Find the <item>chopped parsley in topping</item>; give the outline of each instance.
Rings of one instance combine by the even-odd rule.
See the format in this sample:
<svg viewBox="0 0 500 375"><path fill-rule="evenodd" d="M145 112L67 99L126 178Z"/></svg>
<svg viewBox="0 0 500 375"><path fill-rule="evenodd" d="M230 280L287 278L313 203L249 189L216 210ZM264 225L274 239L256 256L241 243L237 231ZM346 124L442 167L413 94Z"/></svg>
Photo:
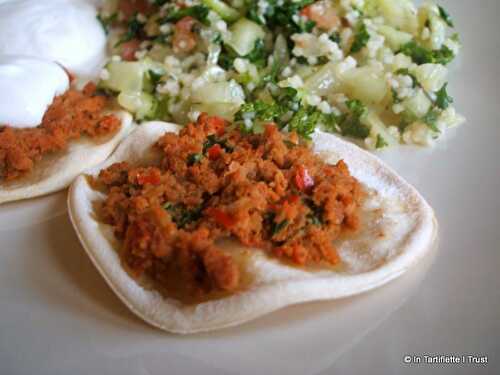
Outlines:
<svg viewBox="0 0 500 375"><path fill-rule="evenodd" d="M230 145L229 145L227 140L225 139L219 139L214 135L209 135L203 146L203 153L205 154L209 148L210 149L213 146L218 144L219 145L227 152L229 153L233 152L234 148Z"/></svg>
<svg viewBox="0 0 500 375"><path fill-rule="evenodd" d="M448 26L453 28L454 26L453 20L452 19L448 12L442 7L440 6L438 6L440 17L445 21Z"/></svg>
<svg viewBox="0 0 500 375"><path fill-rule="evenodd" d="M185 228L187 225L197 221L202 217L202 206L192 209L188 209L185 205L181 204L173 204L168 202L162 207L169 212L172 218L172 221L176 224L179 229Z"/></svg>
<svg viewBox="0 0 500 375"><path fill-rule="evenodd" d="M320 206L315 205L314 201L311 199L304 199L303 202L307 205L311 212L307 215L308 222L311 224L316 225L323 225L324 223L323 215L324 213L324 208Z"/></svg>
<svg viewBox="0 0 500 375"><path fill-rule="evenodd" d="M288 226L289 222L289 221L285 219L279 223L275 223L273 220L273 226L272 224L271 230L272 236L276 235L277 234L287 226Z"/></svg>
<svg viewBox="0 0 500 375"><path fill-rule="evenodd" d="M124 33L116 44L115 47L119 46L120 45L133 39L138 37L142 30L143 24L138 20L136 16L133 16L127 24L127 29L125 33Z"/></svg>
<svg viewBox="0 0 500 375"><path fill-rule="evenodd" d="M209 23L208 18L209 8L203 5L195 5L195 6L183 8L176 10L171 11L167 16L161 19L160 23L176 22L183 18L188 16L192 17L205 24Z"/></svg>
<svg viewBox="0 0 500 375"><path fill-rule="evenodd" d="M195 164L200 162L202 160L203 156L202 154L198 153L193 153L188 156L188 158L187 162L188 166L191 166Z"/></svg>
<svg viewBox="0 0 500 375"><path fill-rule="evenodd" d="M428 113L422 118L422 120L429 128L435 132L439 133L440 132L437 126L437 122L439 115L438 111L434 109L430 109Z"/></svg>
<svg viewBox="0 0 500 375"><path fill-rule="evenodd" d="M360 52L362 48L366 46L370 38L370 36L364 23L362 23L360 27L355 36L355 38L350 51L351 53L355 53Z"/></svg>
<svg viewBox="0 0 500 375"><path fill-rule="evenodd" d="M383 137L379 134L378 133L376 140L376 146L375 144L376 149L380 149L388 146L389 145Z"/></svg>
<svg viewBox="0 0 500 375"><path fill-rule="evenodd" d="M442 88L438 91L436 93L436 100L435 102L436 106L443 110L448 108L451 103L453 103L453 98L447 94L447 87L448 83L445 83Z"/></svg>
<svg viewBox="0 0 500 375"><path fill-rule="evenodd" d="M434 63L446 65L452 61L455 57L453 51L449 49L445 44L440 50L430 50L418 45L415 41L411 41L401 47L400 52L410 57L415 63L419 65L429 63Z"/></svg>

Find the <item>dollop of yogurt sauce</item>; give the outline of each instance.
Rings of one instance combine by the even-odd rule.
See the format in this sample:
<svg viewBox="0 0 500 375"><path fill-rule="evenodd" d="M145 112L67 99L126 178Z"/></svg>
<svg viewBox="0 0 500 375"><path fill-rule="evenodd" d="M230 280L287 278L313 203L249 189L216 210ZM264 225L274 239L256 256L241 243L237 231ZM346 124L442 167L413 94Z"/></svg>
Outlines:
<svg viewBox="0 0 500 375"><path fill-rule="evenodd" d="M0 101L0 124L21 128L35 127L40 124L48 107L52 102L55 96L63 94L69 88L69 77L62 67L55 63L30 57L0 56L0 91L3 97Z"/></svg>
<svg viewBox="0 0 500 375"><path fill-rule="evenodd" d="M70 86L69 78L64 69L76 75L81 82L98 76L106 57L106 37L103 29L96 17L98 1L82 0L0 0L0 90L1 94L0 105L0 126L5 125L20 128L27 128L39 126L47 109L56 96L63 94Z"/></svg>
<svg viewBox="0 0 500 375"><path fill-rule="evenodd" d="M80 76L89 77L97 76L106 55L106 37L103 29L96 17L96 9L93 2L81 0L8 0L0 1L0 55L21 55L35 57L59 63L72 73Z"/></svg>

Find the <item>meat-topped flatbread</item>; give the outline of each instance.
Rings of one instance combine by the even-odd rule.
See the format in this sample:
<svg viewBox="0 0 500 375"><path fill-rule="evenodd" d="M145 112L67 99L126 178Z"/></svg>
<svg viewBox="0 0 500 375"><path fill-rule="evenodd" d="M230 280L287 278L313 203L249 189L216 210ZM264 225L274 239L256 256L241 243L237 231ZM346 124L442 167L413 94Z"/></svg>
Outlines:
<svg viewBox="0 0 500 375"><path fill-rule="evenodd" d="M235 325L294 303L343 297L374 288L400 275L428 251L437 231L433 211L416 191L374 157L330 135L316 133L312 146L300 142L294 133L284 135L273 125L268 125L262 134L245 134L219 118L201 115L198 121L180 130L174 125L158 122L145 124L124 141L108 161L77 179L70 189L69 210L74 226L88 254L109 284L131 310L153 325L172 332L187 333L210 330Z"/></svg>
<svg viewBox="0 0 500 375"><path fill-rule="evenodd" d="M131 116L124 112L109 112L109 100L106 96L98 94L94 83L88 83L82 91L72 88L56 98L47 110L40 125L33 128L16 128L5 125L0 126L0 203L29 198L50 193L67 187L75 177L86 169L102 162L108 157L118 144L130 131L132 127Z"/></svg>

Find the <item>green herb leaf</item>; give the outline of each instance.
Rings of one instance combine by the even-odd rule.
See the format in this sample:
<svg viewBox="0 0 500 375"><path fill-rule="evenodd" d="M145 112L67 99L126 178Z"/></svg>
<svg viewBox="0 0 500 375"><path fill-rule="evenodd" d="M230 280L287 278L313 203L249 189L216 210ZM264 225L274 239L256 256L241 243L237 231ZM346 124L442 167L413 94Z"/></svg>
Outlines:
<svg viewBox="0 0 500 375"><path fill-rule="evenodd" d="M137 38L142 30L143 25L137 18L137 16L133 16L128 22L126 31L115 45L115 47L116 47L135 38Z"/></svg>
<svg viewBox="0 0 500 375"><path fill-rule="evenodd" d="M437 126L437 122L439 115L438 111L434 109L430 109L428 113L422 118L422 120L429 128L435 132L439 133L440 132Z"/></svg>
<svg viewBox="0 0 500 375"><path fill-rule="evenodd" d="M353 43L351 47L350 53L355 53L359 52L362 48L366 46L370 38L370 36L364 23L362 23L361 27L360 27L355 36L354 42Z"/></svg>
<svg viewBox="0 0 500 375"><path fill-rule="evenodd" d="M266 65L267 57L267 55L263 40L262 39L258 39L255 43L253 50L248 54L244 57L254 64L258 67L262 68Z"/></svg>
<svg viewBox="0 0 500 375"><path fill-rule="evenodd" d="M452 19L448 12L442 7L440 6L438 6L440 17L445 21L447 25L453 28L454 26L453 20Z"/></svg>
<svg viewBox="0 0 500 375"><path fill-rule="evenodd" d="M201 153L193 153L188 156L188 158L187 162L188 166L191 166L195 164L200 162L202 160L203 156Z"/></svg>
<svg viewBox="0 0 500 375"><path fill-rule="evenodd" d="M388 144L384 138L379 134L377 136L376 142L376 146L375 144L376 149L380 149L388 146Z"/></svg>
<svg viewBox="0 0 500 375"><path fill-rule="evenodd" d="M109 33L109 29L112 23L116 21L118 17L118 13L113 13L113 14L107 17L103 17L102 15L98 14L96 17L100 23L104 30L107 36Z"/></svg>
<svg viewBox="0 0 500 375"><path fill-rule="evenodd" d="M447 83L443 85L443 86L440 90L436 92L436 99L435 104L441 109L447 109L452 102L453 104L453 98L448 95L447 91L447 87L448 83Z"/></svg>
<svg viewBox="0 0 500 375"><path fill-rule="evenodd" d="M195 5L191 7L181 8L170 13L159 22L162 23L174 23L187 16L190 16L205 24L208 24L208 19L207 17L209 13L209 8L203 5Z"/></svg>
<svg viewBox="0 0 500 375"><path fill-rule="evenodd" d="M361 117L365 114L367 110L365 105L361 101L357 100L350 100L345 103L351 113L344 115L339 124L341 130L341 134L345 136L350 136L355 138L362 139L366 138L370 133L370 128L361 122Z"/></svg>
<svg viewBox="0 0 500 375"><path fill-rule="evenodd" d="M453 60L455 56L452 50L445 45L439 50L429 50L419 45L414 41L410 41L401 47L399 52L404 54L408 56L417 64L435 63L445 65L449 64Z"/></svg>
<svg viewBox="0 0 500 375"><path fill-rule="evenodd" d="M273 220L272 230L271 228L272 237L273 236L277 234L286 227L289 223L290 222L286 219L279 223L275 223Z"/></svg>
<svg viewBox="0 0 500 375"><path fill-rule="evenodd" d="M169 212L173 221L179 229L181 229L194 222L198 220L202 217L202 206L193 209L189 209L183 204L173 204L168 202L163 205L163 208Z"/></svg>

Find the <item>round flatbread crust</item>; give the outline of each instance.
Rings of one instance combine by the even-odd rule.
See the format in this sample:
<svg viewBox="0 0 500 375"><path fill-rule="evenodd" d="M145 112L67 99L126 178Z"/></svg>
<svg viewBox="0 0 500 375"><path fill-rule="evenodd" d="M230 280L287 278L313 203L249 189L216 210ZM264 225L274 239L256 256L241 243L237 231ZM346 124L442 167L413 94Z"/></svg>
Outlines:
<svg viewBox="0 0 500 375"><path fill-rule="evenodd" d="M131 131L134 126L131 115L122 111L115 114L121 119L121 126L118 132L109 137L98 140L92 139L85 137L75 141L70 142L67 150L56 153L45 157L39 162L37 162L33 170L27 175L13 181L0 183L0 204L2 203L37 197L61 190L69 186L77 176L85 170L103 162L114 150L117 146Z"/></svg>
<svg viewBox="0 0 500 375"><path fill-rule="evenodd" d="M109 226L99 222L95 211L96 203L104 199L103 194L93 190L84 175L79 176L71 186L68 199L69 213L76 231L85 250L106 281L124 303L136 314L149 323L166 331L184 334L214 330L237 325L290 305L304 302L339 298L361 293L382 285L398 277L411 267L431 249L437 233L437 225L433 211L417 191L377 158L361 149L332 135L317 131L313 138L315 151L325 156L328 162L344 159L355 177L361 182L370 193L362 209L362 214L366 220L359 233L353 238L338 244L342 265L338 270L321 270L309 271L288 266L258 250L252 252L247 264L254 278L249 288L231 296L194 305L183 305L179 301L162 296L159 292L142 287L123 269L117 250L119 246ZM95 176L101 169L119 161L126 161L134 165L147 165L159 159L152 146L164 132L177 132L180 128L173 124L152 122L142 125L123 141L113 155L101 165L88 172Z"/></svg>

